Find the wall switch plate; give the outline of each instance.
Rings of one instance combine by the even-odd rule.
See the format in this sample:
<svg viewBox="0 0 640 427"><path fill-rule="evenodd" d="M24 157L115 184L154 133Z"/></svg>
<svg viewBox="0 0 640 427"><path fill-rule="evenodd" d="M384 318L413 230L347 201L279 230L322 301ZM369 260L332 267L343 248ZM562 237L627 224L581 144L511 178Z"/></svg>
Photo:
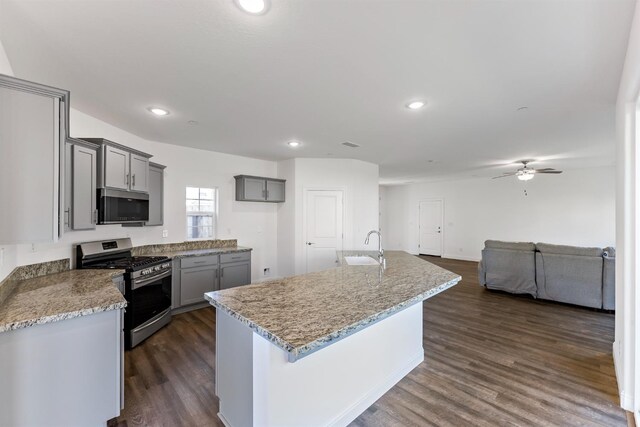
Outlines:
<svg viewBox="0 0 640 427"><path fill-rule="evenodd" d="M163 238L167 238L168 236L168 230L163 230L162 232L162 236Z"/></svg>
<svg viewBox="0 0 640 427"><path fill-rule="evenodd" d="M33 253L37 252L35 243L32 243L31 246L31 252Z"/></svg>
<svg viewBox="0 0 640 427"><path fill-rule="evenodd" d="M269 276L270 274L270 268L264 268L264 276Z"/></svg>

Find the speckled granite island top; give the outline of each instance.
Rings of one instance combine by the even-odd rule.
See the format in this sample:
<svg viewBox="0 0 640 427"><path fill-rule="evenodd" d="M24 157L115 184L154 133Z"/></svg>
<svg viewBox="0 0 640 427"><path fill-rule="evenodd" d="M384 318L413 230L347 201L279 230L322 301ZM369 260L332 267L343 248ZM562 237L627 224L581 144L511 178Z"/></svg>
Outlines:
<svg viewBox="0 0 640 427"><path fill-rule="evenodd" d="M114 277L124 272L120 270L71 270L18 281L12 285L12 290L0 304L0 333L35 325L53 322L110 310L120 309L126 307L126 301L113 282Z"/></svg>
<svg viewBox="0 0 640 427"><path fill-rule="evenodd" d="M453 286L462 278L458 275L405 252L391 251L386 253L387 269L382 271L379 266L350 266L342 259L341 266L323 271L204 294L206 299L217 308L226 312L289 353L289 360L294 361L356 332L405 308L428 298ZM351 255L375 255L370 252L340 252L339 258Z"/></svg>

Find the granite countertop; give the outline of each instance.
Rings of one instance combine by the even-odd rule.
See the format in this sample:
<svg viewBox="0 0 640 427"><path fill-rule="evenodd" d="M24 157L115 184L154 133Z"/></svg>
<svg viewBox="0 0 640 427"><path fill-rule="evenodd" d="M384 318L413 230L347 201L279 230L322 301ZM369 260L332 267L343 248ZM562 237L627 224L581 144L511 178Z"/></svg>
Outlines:
<svg viewBox="0 0 640 427"><path fill-rule="evenodd" d="M126 301L113 282L114 277L122 274L123 270L92 270L71 270L18 281L4 285L13 288L0 305L0 332L4 332L40 324L48 323L126 307Z"/></svg>
<svg viewBox="0 0 640 427"><path fill-rule="evenodd" d="M154 252L154 254L163 255L173 259L178 258L192 257L212 255L230 253L245 252L252 251L252 248L237 246L232 247L211 248L203 249L182 250L174 251L166 251Z"/></svg>
<svg viewBox="0 0 640 427"><path fill-rule="evenodd" d="M387 269L383 270L378 266L349 266L342 257L352 255L368 255L376 257L377 252L358 252L339 252L341 266L327 270L235 288L207 293L205 297L213 306L224 311L287 352L292 362L356 332L411 305L422 301L455 285L462 278L458 275L405 252L393 251L386 252Z"/></svg>

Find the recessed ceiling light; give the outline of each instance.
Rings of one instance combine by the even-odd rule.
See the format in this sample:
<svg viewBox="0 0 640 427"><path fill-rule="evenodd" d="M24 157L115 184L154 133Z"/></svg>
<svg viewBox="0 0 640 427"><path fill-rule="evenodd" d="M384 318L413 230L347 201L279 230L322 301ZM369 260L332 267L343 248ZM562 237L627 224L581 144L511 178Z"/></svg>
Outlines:
<svg viewBox="0 0 640 427"><path fill-rule="evenodd" d="M407 108L414 110L416 110L421 108L426 104L422 101L414 101L407 104Z"/></svg>
<svg viewBox="0 0 640 427"><path fill-rule="evenodd" d="M298 147L300 144L300 142L296 141L292 141L288 142L288 145L293 148Z"/></svg>
<svg viewBox="0 0 640 427"><path fill-rule="evenodd" d="M149 107L148 110L152 113L158 116L165 116L169 114L169 112L168 110L156 107Z"/></svg>
<svg viewBox="0 0 640 427"><path fill-rule="evenodd" d="M239 7L246 12L251 14L258 15L266 12L267 8L267 0L236 0Z"/></svg>
<svg viewBox="0 0 640 427"><path fill-rule="evenodd" d="M199 124L198 121L194 120L189 120L187 123L190 125L194 126Z"/></svg>

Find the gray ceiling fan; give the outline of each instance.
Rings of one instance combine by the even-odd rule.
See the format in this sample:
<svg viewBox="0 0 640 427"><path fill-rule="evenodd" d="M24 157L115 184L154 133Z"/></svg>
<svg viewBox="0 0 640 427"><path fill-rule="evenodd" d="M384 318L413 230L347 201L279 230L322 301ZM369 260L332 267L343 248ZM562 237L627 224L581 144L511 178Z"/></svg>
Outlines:
<svg viewBox="0 0 640 427"><path fill-rule="evenodd" d="M502 175L491 178L494 179L512 176L516 176L519 180L523 181L527 181L533 179L536 174L559 174L563 171L550 168L535 169L528 166L529 163L533 162L533 160L523 160L519 161L524 166L520 168L513 172L506 172Z"/></svg>

